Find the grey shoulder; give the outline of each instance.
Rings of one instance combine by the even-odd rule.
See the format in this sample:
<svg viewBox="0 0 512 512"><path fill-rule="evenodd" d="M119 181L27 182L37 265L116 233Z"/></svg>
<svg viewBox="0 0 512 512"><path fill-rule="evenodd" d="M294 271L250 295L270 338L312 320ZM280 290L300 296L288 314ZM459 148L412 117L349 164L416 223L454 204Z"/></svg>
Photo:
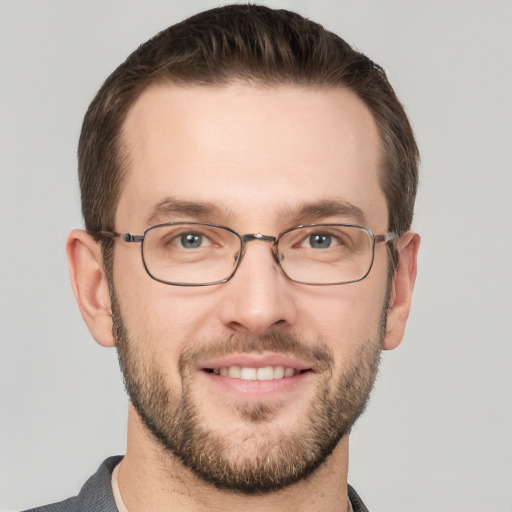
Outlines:
<svg viewBox="0 0 512 512"><path fill-rule="evenodd" d="M353 487L352 488L349 484L348 487L348 493L354 512L369 512L367 507L365 505L360 497Z"/></svg>
<svg viewBox="0 0 512 512"><path fill-rule="evenodd" d="M77 497L73 497L60 502L44 506L33 508L23 512L72 512L80 510L77 504Z"/></svg>
<svg viewBox="0 0 512 512"><path fill-rule="evenodd" d="M114 468L122 458L121 456L107 458L101 465L96 473L88 479L77 496L55 503L30 509L23 512L118 512L112 492L111 481L111 475Z"/></svg>

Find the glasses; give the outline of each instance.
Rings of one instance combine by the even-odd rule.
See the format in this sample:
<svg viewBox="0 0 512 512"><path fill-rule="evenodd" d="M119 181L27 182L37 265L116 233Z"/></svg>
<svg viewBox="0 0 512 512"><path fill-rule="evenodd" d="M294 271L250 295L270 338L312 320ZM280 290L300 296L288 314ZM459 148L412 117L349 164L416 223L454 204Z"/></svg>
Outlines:
<svg viewBox="0 0 512 512"><path fill-rule="evenodd" d="M308 285L336 285L356 282L365 278L372 268L375 244L399 239L395 232L376 236L369 228L347 224L312 224L293 227L282 232L276 237L258 233L241 235L228 227L209 223L187 222L172 222L148 227L142 235L122 234L103 230L97 235L112 238L118 238L127 243L141 243L141 251L144 267L151 278L166 284L181 286L204 286L225 283L233 277L243 257L247 242L258 241L271 242L274 259L286 277L292 281Z"/></svg>

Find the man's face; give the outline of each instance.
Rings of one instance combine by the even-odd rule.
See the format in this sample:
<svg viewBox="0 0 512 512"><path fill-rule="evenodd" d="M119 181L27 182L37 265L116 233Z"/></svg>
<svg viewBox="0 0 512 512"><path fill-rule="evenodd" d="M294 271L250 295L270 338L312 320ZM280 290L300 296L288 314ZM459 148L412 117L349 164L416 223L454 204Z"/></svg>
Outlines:
<svg viewBox="0 0 512 512"><path fill-rule="evenodd" d="M347 285L310 286L289 281L276 265L269 242L251 241L236 274L228 283L204 287L169 286L151 279L143 268L139 245L118 244L115 251L112 305L118 349L130 397L145 425L163 445L196 473L216 485L246 492L260 492L282 487L309 474L324 461L361 412L375 378L385 328L387 264L385 244L376 245L374 266L365 280ZM379 138L373 118L362 102L347 90L282 86L275 88L239 84L225 87L153 86L144 92L130 111L124 128L129 165L117 212L115 230L140 235L149 225L174 221L207 222L228 226L240 233L261 233L275 236L291 226L312 223L363 223L377 234L387 232L387 206L379 181ZM260 368L260 378L272 371L273 380L252 380Z"/></svg>

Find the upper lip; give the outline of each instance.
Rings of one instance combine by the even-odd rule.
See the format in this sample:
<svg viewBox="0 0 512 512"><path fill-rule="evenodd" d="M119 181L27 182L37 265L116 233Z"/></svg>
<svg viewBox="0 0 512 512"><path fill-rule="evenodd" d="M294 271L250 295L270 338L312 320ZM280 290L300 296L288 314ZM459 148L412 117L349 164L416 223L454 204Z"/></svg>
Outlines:
<svg viewBox="0 0 512 512"><path fill-rule="evenodd" d="M280 366L292 368L298 371L309 370L314 366L309 362L301 360L293 356L273 353L261 354L248 353L246 354L234 354L217 358L202 362L199 366L199 369L212 369L212 370L234 366L260 368L270 366Z"/></svg>

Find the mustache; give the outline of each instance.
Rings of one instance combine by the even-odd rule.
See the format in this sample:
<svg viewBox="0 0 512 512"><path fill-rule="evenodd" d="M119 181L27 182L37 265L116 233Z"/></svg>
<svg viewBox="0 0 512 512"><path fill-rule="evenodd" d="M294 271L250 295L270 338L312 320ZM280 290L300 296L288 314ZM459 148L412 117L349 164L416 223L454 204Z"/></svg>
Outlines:
<svg viewBox="0 0 512 512"><path fill-rule="evenodd" d="M257 336L253 336L242 333L233 333L225 338L216 338L206 342L194 342L182 352L179 358L178 365L180 373L199 359L212 359L236 353L241 354L271 352L285 354L299 358L313 361L317 369L321 371L332 371L334 367L334 358L331 350L323 342L317 341L313 343L305 341L295 334L283 332L275 332Z"/></svg>

